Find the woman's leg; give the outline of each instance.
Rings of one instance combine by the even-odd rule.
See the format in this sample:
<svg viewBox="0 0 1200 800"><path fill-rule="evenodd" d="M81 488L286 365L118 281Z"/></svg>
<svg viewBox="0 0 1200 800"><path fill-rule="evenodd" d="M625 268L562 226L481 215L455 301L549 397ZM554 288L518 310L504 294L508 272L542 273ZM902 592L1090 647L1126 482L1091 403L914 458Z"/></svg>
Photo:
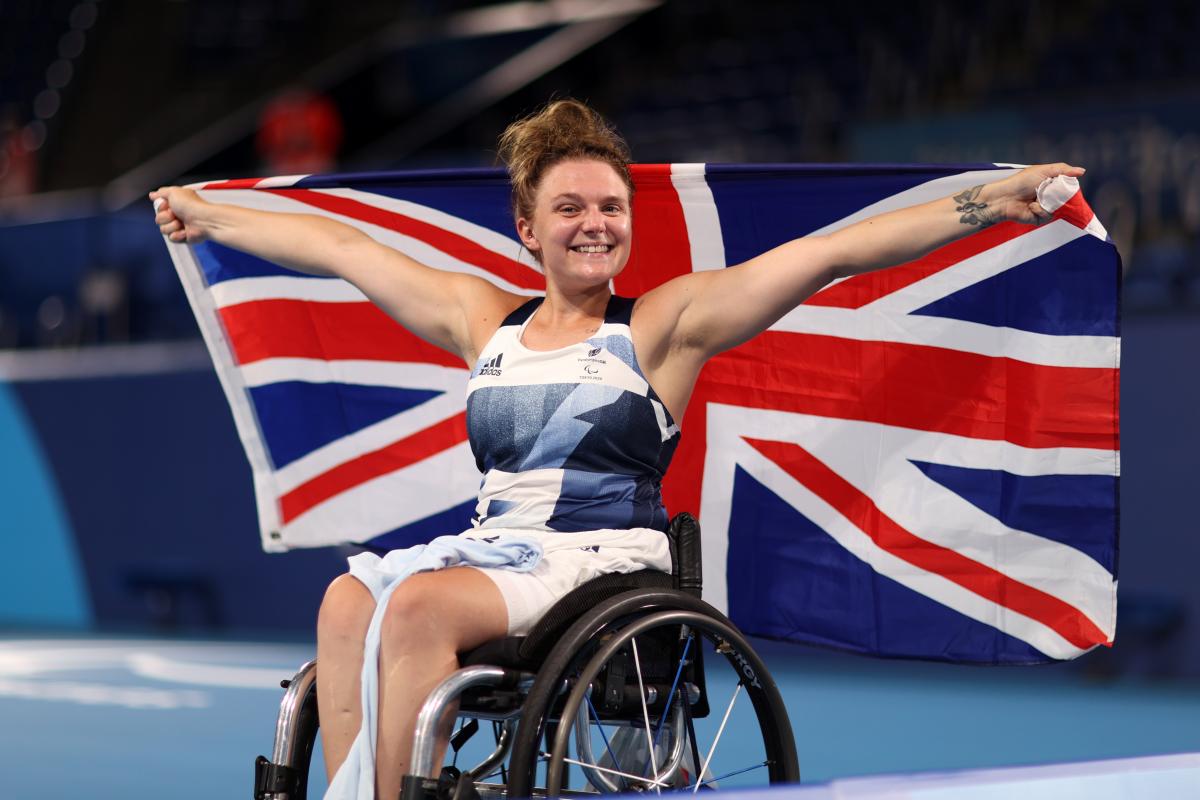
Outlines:
<svg viewBox="0 0 1200 800"><path fill-rule="evenodd" d="M458 667L457 653L507 635L508 617L505 601L496 585L484 574L470 567L458 567L414 575L405 580L391 596L383 621L379 661L379 725L376 760L376 797L396 798L403 775L409 772L414 729L418 711L432 689Z"/></svg>
<svg viewBox="0 0 1200 800"><path fill-rule="evenodd" d="M361 725L361 676L364 641L375 606L374 598L364 584L349 574L343 574L331 583L321 604L317 627L317 693L320 728L326 771L330 780L345 759Z"/></svg>

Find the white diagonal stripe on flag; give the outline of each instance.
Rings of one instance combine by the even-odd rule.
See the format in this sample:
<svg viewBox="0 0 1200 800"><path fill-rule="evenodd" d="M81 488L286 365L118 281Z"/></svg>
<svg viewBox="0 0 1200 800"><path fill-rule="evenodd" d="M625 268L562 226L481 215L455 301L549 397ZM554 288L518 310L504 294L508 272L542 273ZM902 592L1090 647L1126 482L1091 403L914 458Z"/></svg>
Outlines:
<svg viewBox="0 0 1200 800"><path fill-rule="evenodd" d="M410 466L364 482L306 511L284 526L288 540L299 546L318 546L327 544L331 525L345 541L365 542L374 537L469 501L477 495L479 478L468 443L464 442ZM449 534L460 531L445 531Z"/></svg>
<svg viewBox="0 0 1200 800"><path fill-rule="evenodd" d="M386 362L367 360L327 360L307 358L270 358L242 366L242 374L247 386L253 388L286 381L297 381L309 383L337 383L370 386L384 386L397 388L440 391L460 397L465 391L468 374L466 370L420 362Z"/></svg>
<svg viewBox="0 0 1200 800"><path fill-rule="evenodd" d="M889 553L835 509L747 443L741 435L763 435L779 440L781 432L769 421L754 420L763 431L746 432L746 419L753 419L757 414L746 415L744 409L712 404L709 409L710 439L717 438L710 445L705 474L706 490L731 491L734 467L738 466L823 529L842 546L876 571L971 618L989 625L1029 643L1047 655L1057 658L1073 658L1083 652L1045 624L993 602L940 575L927 571ZM723 574L714 581L706 576L705 598L728 604ZM715 522L725 530L728 526L728 510L722 519L710 519L710 508L705 505L706 530ZM703 556L707 559L711 550L706 539Z"/></svg>
<svg viewBox="0 0 1200 800"><path fill-rule="evenodd" d="M214 190L200 192L204 199L217 203L226 203L263 210L290 213L319 214L339 221L363 232L382 244L392 248L427 266L448 271L470 274L483 278L513 293L525 295L540 294L536 291L517 286L487 270L459 259L418 238L401 234L393 230L349 216L329 211L319 211L299 200L275 193L250 190ZM514 240L512 252L499 254L516 262L519 246ZM379 207L379 203L371 202L372 206ZM378 196L366 195L372 199ZM322 190L305 190L317 192Z"/></svg>
<svg viewBox="0 0 1200 800"><path fill-rule="evenodd" d="M1065 220L1056 220L1041 227L964 259L956 264L919 280L899 291L885 295L862 307L894 314L907 314L955 292L1007 271L1016 266L1045 255L1087 233Z"/></svg>
<svg viewBox="0 0 1200 800"><path fill-rule="evenodd" d="M311 191L357 201L387 211L415 219L457 234L498 255L524 265L532 274L540 272L537 263L516 237L515 224L511 236L436 209L409 201L349 188L315 189Z"/></svg>
<svg viewBox="0 0 1200 800"><path fill-rule="evenodd" d="M969 171L937 178L880 200L862 208L855 212L812 232L810 235L825 235L876 215L948 197L960 191L982 184L999 180L1021 171L1018 169L1001 168L997 169Z"/></svg>
<svg viewBox="0 0 1200 800"><path fill-rule="evenodd" d="M1004 357L1046 366L1111 368L1119 357L1119 341L1118 337L1047 334L993 326L950 318L878 312L873 304L863 309L852 309L801 304L770 327L774 331L831 336L855 340L931 346L995 357Z"/></svg>
<svg viewBox="0 0 1200 800"><path fill-rule="evenodd" d="M874 423L765 410L738 414L736 423L729 423L740 436L798 443L861 492L871 498L878 508L917 537L954 551L1067 602L1084 613L1110 635L1113 623L1104 619L1110 610L1112 574L1088 555L1073 547L1003 525L1000 521L929 478L910 462L917 460L938 463L932 455L938 440L967 438ZM979 449L970 468L1010 471L1002 456L1016 452L1011 448ZM1072 576L1065 584L1062 575Z"/></svg>
<svg viewBox="0 0 1200 800"><path fill-rule="evenodd" d="M442 395L327 444L276 470L273 477L278 493L282 495L345 462L362 455L373 452L443 421L461 412L466 407L462 395Z"/></svg>
<svg viewBox="0 0 1200 800"><path fill-rule="evenodd" d="M223 308L246 302L265 300L299 300L313 302L369 302L368 298L358 289L346 281L338 279L292 276L265 276L234 279L217 283L210 288L216 307Z"/></svg>
<svg viewBox="0 0 1200 800"><path fill-rule="evenodd" d="M1004 606L998 605L940 575L926 571L883 550L871 538L832 507L765 457L756 458L745 452L745 461L738 461L749 473L824 530L841 545L880 574L888 577L967 616L1027 642L1042 652L1055 658L1071 658L1081 655L1081 651L1048 626ZM744 450L753 450L747 444Z"/></svg>

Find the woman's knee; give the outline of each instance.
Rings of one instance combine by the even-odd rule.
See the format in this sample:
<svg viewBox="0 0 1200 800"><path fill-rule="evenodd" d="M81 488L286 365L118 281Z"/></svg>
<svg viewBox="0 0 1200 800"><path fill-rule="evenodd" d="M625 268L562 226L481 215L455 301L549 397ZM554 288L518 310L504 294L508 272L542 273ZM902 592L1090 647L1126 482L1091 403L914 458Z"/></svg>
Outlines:
<svg viewBox="0 0 1200 800"><path fill-rule="evenodd" d="M365 634L375 607L374 597L362 582L347 573L340 576L331 582L326 591L319 610L317 629L319 639L323 637L353 637L361 641Z"/></svg>
<svg viewBox="0 0 1200 800"><path fill-rule="evenodd" d="M418 642L425 646L451 643L452 620L446 618L446 598L436 582L425 579L424 574L412 575L392 593L383 616L381 634L385 641L403 646L407 643Z"/></svg>

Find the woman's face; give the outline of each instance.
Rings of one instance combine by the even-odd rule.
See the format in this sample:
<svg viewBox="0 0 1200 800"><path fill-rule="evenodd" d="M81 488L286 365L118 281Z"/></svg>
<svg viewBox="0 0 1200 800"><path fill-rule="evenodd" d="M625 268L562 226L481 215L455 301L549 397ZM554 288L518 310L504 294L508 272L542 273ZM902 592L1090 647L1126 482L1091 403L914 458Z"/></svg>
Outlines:
<svg viewBox="0 0 1200 800"><path fill-rule="evenodd" d="M606 162L586 159L572 159L557 163L546 171L537 190L532 217L517 219L518 232L525 246L539 257L548 280L564 291L585 289L608 283L622 270L628 260L631 235L631 212L629 191L617 171Z"/></svg>

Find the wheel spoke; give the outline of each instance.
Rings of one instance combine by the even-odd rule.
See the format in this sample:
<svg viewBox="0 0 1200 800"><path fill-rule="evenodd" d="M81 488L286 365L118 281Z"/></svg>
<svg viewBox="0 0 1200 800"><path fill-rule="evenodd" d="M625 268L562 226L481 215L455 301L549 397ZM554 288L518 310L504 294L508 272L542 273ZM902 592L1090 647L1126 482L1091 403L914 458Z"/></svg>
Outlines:
<svg viewBox="0 0 1200 800"><path fill-rule="evenodd" d="M644 783L649 781L661 794L661 788L668 785L664 782L656 778L650 779L644 776L640 776L629 773L607 768L594 764L590 764L574 759L567 757L563 757L562 762L588 768L627 779L632 781Z"/></svg>
<svg viewBox="0 0 1200 800"><path fill-rule="evenodd" d="M681 708L685 716L686 734L691 753L693 766L697 768L702 763L698 751L698 741L693 720L690 698L685 697L681 699ZM700 780L703 775L697 775L695 779Z"/></svg>
<svg viewBox="0 0 1200 800"><path fill-rule="evenodd" d="M632 637L631 641L636 671L638 680L639 694L641 702L645 727L646 740L649 748L649 758L654 780L654 785L657 793L661 793L659 787L661 783L659 779L657 761L655 757L654 744L650 731L651 726L646 701L646 697L636 637Z"/></svg>
<svg viewBox="0 0 1200 800"><path fill-rule="evenodd" d="M728 721L730 715L742 688L742 684L739 682L736 687L713 742L697 777L697 782L693 788L693 794L697 792L702 784L704 776L708 771L708 767Z"/></svg>
<svg viewBox="0 0 1200 800"><path fill-rule="evenodd" d="M590 691L585 697L589 709L593 717L596 721L596 726L599 730L605 744L606 750L613 761L614 766L619 770L621 766L605 732L604 726L600 719L599 715L595 710L590 698Z"/></svg>
<svg viewBox="0 0 1200 800"><path fill-rule="evenodd" d="M657 745L659 738L668 718L671 707L686 661L689 649L694 637L689 634L685 642L685 647L680 657L676 673L669 693L667 699L666 704L655 732L654 745Z"/></svg>
<svg viewBox="0 0 1200 800"><path fill-rule="evenodd" d="M723 774L723 775L703 781L696 785L685 787L685 789L694 789L698 786L705 786L742 774L769 766L769 760L764 762Z"/></svg>

